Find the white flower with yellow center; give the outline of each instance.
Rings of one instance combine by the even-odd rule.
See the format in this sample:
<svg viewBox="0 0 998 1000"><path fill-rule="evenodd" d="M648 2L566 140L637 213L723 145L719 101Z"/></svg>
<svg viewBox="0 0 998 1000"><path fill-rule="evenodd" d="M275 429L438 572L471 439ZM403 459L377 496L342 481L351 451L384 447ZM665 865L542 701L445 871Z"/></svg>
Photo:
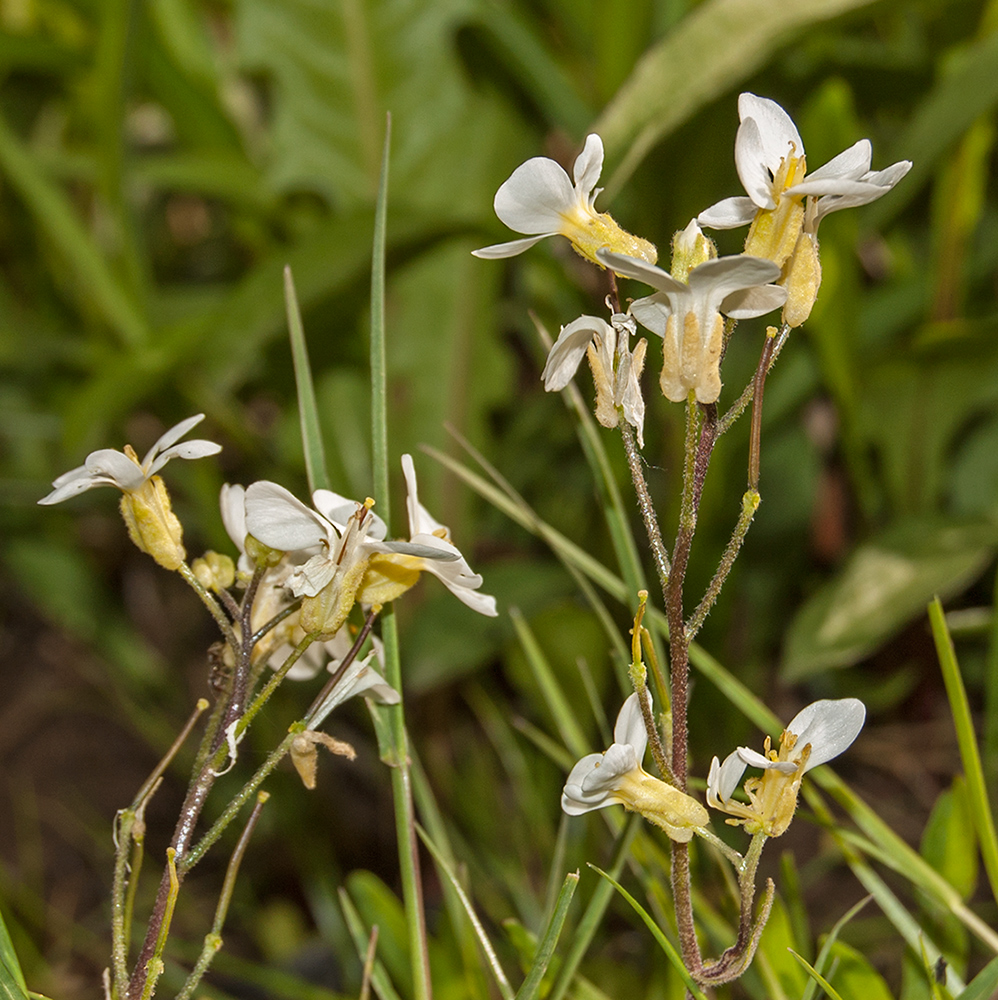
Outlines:
<svg viewBox="0 0 998 1000"><path fill-rule="evenodd" d="M205 417L203 413L186 419L167 431L159 438L141 461L131 445L125 445L124 450L100 449L89 454L83 465L59 476L53 483L53 491L37 502L43 505L55 504L97 486L114 486L123 492L120 508L132 541L165 568L176 571L187 557L182 542L182 527L173 512L168 492L158 471L174 458L195 459L219 453L221 446L206 439L176 443Z"/></svg>
<svg viewBox="0 0 998 1000"><path fill-rule="evenodd" d="M715 403L721 391L719 368L723 346L724 324L722 313L733 318L747 318L761 315L781 305L787 296L785 290L768 284L780 277L780 267L771 261L745 255L711 259L691 268L687 284L652 264L601 250L600 258L618 274L645 282L658 290L657 294L632 302L628 311L645 327L663 338L663 367L660 381L663 394L671 401L684 402L693 390L699 403Z"/></svg>
<svg viewBox="0 0 998 1000"><path fill-rule="evenodd" d="M494 199L495 212L501 221L516 232L531 234L528 238L474 250L474 255L487 259L505 258L521 253L548 236L564 235L580 255L602 267L595 253L604 247L655 263L658 254L652 244L623 230L609 214L596 212L594 202L601 189L596 187L603 165L603 146L599 135L590 134L573 167L574 183L559 164L547 157L534 157L519 166L500 187Z"/></svg>
<svg viewBox="0 0 998 1000"><path fill-rule="evenodd" d="M838 756L852 744L863 727L866 711L862 702L854 698L836 700L820 700L809 705L797 714L782 733L778 750L773 750L769 736L765 741L763 754L746 747L739 747L721 763L713 757L707 783L707 802L713 808L735 817L727 822L733 825L743 824L748 833L775 837L784 833L792 820L803 775L809 770ZM763 777L747 779L743 788L749 799L748 804L734 800L732 796L747 765L764 769Z"/></svg>
<svg viewBox="0 0 998 1000"><path fill-rule="evenodd" d="M401 461L407 488L407 510L411 541L387 543L392 548L371 557L358 597L364 604L382 604L395 599L415 584L421 572L428 572L437 577L464 604L482 614L494 617L497 613L495 597L478 592L484 578L472 571L467 561L451 540L448 528L436 521L419 501L414 464L410 455L404 454Z"/></svg>
<svg viewBox="0 0 998 1000"><path fill-rule="evenodd" d="M639 443L643 447L643 427L645 406L639 380L643 369L647 343L643 338L631 350L630 339L636 332L636 320L628 314L614 313L609 324L595 316L583 316L562 328L557 340L551 349L541 376L546 391L558 391L565 388L576 372L583 356L588 356L596 387L596 417L603 426L611 428L618 426L620 412L628 423L636 429Z"/></svg>
<svg viewBox="0 0 998 1000"><path fill-rule="evenodd" d="M640 812L646 819L662 828L672 840L685 843L691 839L696 828L705 826L709 820L709 814L702 804L673 786L645 772L641 765L647 745L647 735L637 692L626 699L617 718L614 731L614 743L603 753L590 754L578 761L567 778L561 801L563 812L574 816L619 803L630 811Z"/></svg>

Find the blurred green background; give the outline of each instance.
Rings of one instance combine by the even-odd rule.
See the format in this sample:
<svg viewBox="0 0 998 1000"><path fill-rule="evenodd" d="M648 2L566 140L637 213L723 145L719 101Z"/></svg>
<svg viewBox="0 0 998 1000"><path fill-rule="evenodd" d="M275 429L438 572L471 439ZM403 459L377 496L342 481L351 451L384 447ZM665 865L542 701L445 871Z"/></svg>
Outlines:
<svg viewBox="0 0 998 1000"><path fill-rule="evenodd" d="M605 862L610 840L599 816L558 831L565 761L538 734L557 732L506 611L519 607L595 750L620 704L619 667L599 618L552 553L417 450L423 443L460 456L448 424L478 447L545 520L611 567L614 556L594 481L563 400L540 390L543 353L530 312L549 330L603 308L601 276L556 239L508 262L480 262L469 250L511 237L491 211L495 188L528 156L550 155L568 167L589 130L601 132L608 152L599 207L661 248L702 208L740 190L733 164L737 93L744 88L779 101L798 123L812 170L862 136L873 140L875 169L911 158L913 171L878 204L829 217L820 230L824 282L811 321L793 336L766 386L760 513L701 643L786 720L810 698L856 694L868 701L873 721L840 768L909 842L919 845L928 816L958 765L924 609L934 592L949 598L991 780L998 770L998 723L990 591L998 532L998 211L994 182L998 57L998 4L967 0L246 0L0 0L0 640L0 897L33 987L60 998L95 997L106 954L111 825L203 692L212 627L192 594L130 546L107 489L47 510L35 506L51 480L99 447L149 446L165 428L196 411L208 414L199 432L224 443L221 459L170 465L168 478L192 557L207 547L230 551L216 506L220 484L270 478L306 495L280 275L291 263L301 299L333 480L340 493L361 498L370 492L367 338L373 205L387 110L394 116L387 264L391 447L416 453L423 502L451 531L504 610L497 622L476 617L429 580L399 606L413 741L478 904L509 961L540 924L549 884L586 861ZM210 996L356 996L361 971L335 893L345 883L363 916L381 922L385 962L401 951L385 886L397 885L388 784L361 705L327 724L361 751L358 763L324 760L316 793L281 771L246 865ZM679 996L669 970L627 911L617 909L582 970L607 996ZM811 926L788 904L800 951L862 895L828 844L800 820L768 860L794 847ZM690 605L708 581L740 508L749 428L739 425L717 448L689 578ZM695 684L692 709L694 773L758 733L706 682ZM644 449L665 526L675 524L682 409L651 398ZM472 943L446 923L441 887L427 874L441 996L488 996ZM850 931L896 995L928 996L886 923L869 909ZM187 883L176 935L194 950L220 879L218 861ZM315 693L289 685L254 738L243 779ZM725 362L726 399L740 392L758 359L763 323L741 325ZM150 811L150 852L160 857L184 785L181 765ZM938 931L963 970L982 962L958 927ZM630 494L617 440L601 430L626 497ZM792 965L773 974L795 996L803 974ZM757 974L732 995L776 995ZM738 252L743 233L719 233L721 252ZM629 609L609 602L610 613L625 636ZM664 845L642 837L652 868ZM595 876L584 870L580 899L592 893Z"/></svg>

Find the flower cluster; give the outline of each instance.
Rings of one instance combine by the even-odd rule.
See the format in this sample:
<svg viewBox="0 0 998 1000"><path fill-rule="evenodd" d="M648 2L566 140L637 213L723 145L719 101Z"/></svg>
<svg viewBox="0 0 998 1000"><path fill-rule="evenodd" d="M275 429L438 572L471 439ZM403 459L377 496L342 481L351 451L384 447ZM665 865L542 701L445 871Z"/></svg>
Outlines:
<svg viewBox="0 0 998 1000"><path fill-rule="evenodd" d="M564 388L587 353L597 387L596 414L601 424L612 428L625 421L642 434L645 409L639 381L644 362L645 342L630 350L631 318L663 340L662 393L671 401L716 402L721 392L720 365L733 320L759 316L782 306L785 329L801 326L811 312L822 279L816 230L824 214L874 201L892 188L911 168L906 160L879 171L871 170L871 142L862 139L817 170L807 175L803 143L792 120L776 102L743 92L738 104L741 123L735 141L735 163L747 195L724 199L699 214L674 240L671 272L655 267L657 254L652 245L623 231L609 216L594 209L604 152L599 136L589 135L574 167L574 183L555 161L538 156L519 166L497 192L494 205L499 219L528 238L473 251L478 257L497 258L519 254L548 236L564 235L580 255L613 273L649 284L656 293L632 302L626 314L612 306L610 322L586 315L563 327L542 374L548 392ZM743 255L721 258L699 227L732 228L750 224Z"/></svg>

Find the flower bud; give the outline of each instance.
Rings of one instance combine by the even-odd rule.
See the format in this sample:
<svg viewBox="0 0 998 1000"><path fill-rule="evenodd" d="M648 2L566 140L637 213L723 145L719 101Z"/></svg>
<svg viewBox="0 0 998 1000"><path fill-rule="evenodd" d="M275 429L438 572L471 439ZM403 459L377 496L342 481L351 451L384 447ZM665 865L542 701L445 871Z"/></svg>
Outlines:
<svg viewBox="0 0 998 1000"><path fill-rule="evenodd" d="M191 566L192 571L199 582L205 589L217 592L231 587L235 578L235 565L229 556L209 550L204 556L194 560Z"/></svg>
<svg viewBox="0 0 998 1000"><path fill-rule="evenodd" d="M694 218L685 229L675 233L672 243L672 259L671 274L675 279L688 284L689 273L700 264L717 257L717 250L714 242L704 235Z"/></svg>

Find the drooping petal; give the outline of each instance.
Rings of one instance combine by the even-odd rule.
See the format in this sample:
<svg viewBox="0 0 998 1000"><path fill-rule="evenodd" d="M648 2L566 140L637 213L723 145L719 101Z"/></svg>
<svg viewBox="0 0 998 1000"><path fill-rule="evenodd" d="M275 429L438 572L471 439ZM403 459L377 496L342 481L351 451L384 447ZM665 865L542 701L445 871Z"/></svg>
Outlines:
<svg viewBox="0 0 998 1000"><path fill-rule="evenodd" d="M746 255L734 255L707 261L690 271L689 287L694 296L706 298L716 310L728 296L735 292L774 281L779 278L781 271L780 266L770 260Z"/></svg>
<svg viewBox="0 0 998 1000"><path fill-rule="evenodd" d="M659 292L651 296L645 297L632 301L629 307L629 311L642 326L660 337L664 337L668 318L673 310L667 294Z"/></svg>
<svg viewBox="0 0 998 1000"><path fill-rule="evenodd" d="M501 259L519 255L543 239L557 234L557 230L549 232L545 232L540 235L527 238L489 246L472 251L473 255L482 259Z"/></svg>
<svg viewBox="0 0 998 1000"><path fill-rule="evenodd" d="M855 697L835 700L820 700L805 707L787 726L787 731L797 736L797 748L801 749L807 744L811 744L811 752L805 768L805 772L839 755L853 743L864 725L866 713L865 705Z"/></svg>
<svg viewBox="0 0 998 1000"><path fill-rule="evenodd" d="M726 802L730 799L744 772L746 765L735 750L725 758L723 764L719 764L717 756L713 758L708 777L708 800L713 807L718 808L718 804Z"/></svg>
<svg viewBox="0 0 998 1000"><path fill-rule="evenodd" d="M819 198L812 211L810 223L812 232L816 229L820 219L831 212L867 204L880 198L894 187L911 169L911 161L900 161L881 171L875 171L865 174L858 183L862 185L862 192L831 194Z"/></svg>
<svg viewBox="0 0 998 1000"><path fill-rule="evenodd" d="M599 765L591 769L581 782L583 791L590 794L602 792L606 793L612 791L617 785L621 777L637 769L639 765L633 746L614 743L603 755Z"/></svg>
<svg viewBox="0 0 998 1000"><path fill-rule="evenodd" d="M664 270L643 260L606 250L601 250L596 254L604 264L619 275L642 281L663 292L684 294L688 293L688 287Z"/></svg>
<svg viewBox="0 0 998 1000"><path fill-rule="evenodd" d="M562 224L562 214L571 210L575 200L575 191L567 174L559 164L547 157L534 157L521 164L500 187L494 199L494 209L499 219L516 232L533 235L558 232Z"/></svg>
<svg viewBox="0 0 998 1000"><path fill-rule="evenodd" d="M446 561L438 559L428 560L420 567L422 571L428 572L435 576L464 604L477 612L495 618L498 614L495 597L477 592L483 583L483 578L471 570L470 566L455 546L433 535L415 535L412 541L433 548L442 554L451 555L451 559Z"/></svg>
<svg viewBox="0 0 998 1000"><path fill-rule="evenodd" d="M752 318L764 314L782 306L787 299L787 289L782 286L766 284L739 290L728 295L721 302L720 311L726 315L735 319Z"/></svg>
<svg viewBox="0 0 998 1000"><path fill-rule="evenodd" d="M223 523L227 533L240 552L244 552L245 540L247 535L245 503L246 489L240 485L223 484L220 493L220 510Z"/></svg>
<svg viewBox="0 0 998 1000"><path fill-rule="evenodd" d="M558 339L552 347L541 375L546 391L560 391L570 382L596 333L605 338L608 332L612 335L612 328L601 318L585 315L562 327Z"/></svg>
<svg viewBox="0 0 998 1000"><path fill-rule="evenodd" d="M284 551L307 549L329 541L333 533L333 526L320 515L308 507L282 486L268 481L261 481L252 484L246 491L245 503L246 511L246 527L250 534L272 548Z"/></svg>
<svg viewBox="0 0 998 1000"><path fill-rule="evenodd" d="M715 229L728 229L750 224L759 208L750 197L737 196L721 200L702 212L696 217L699 225Z"/></svg>
<svg viewBox="0 0 998 1000"><path fill-rule="evenodd" d="M584 788L584 784L592 772L602 762L604 755L600 753L593 753L582 758L575 765L566 780L561 801L562 808L565 813L572 816L580 815L615 803L608 797L605 791L587 792Z"/></svg>
<svg viewBox="0 0 998 1000"><path fill-rule="evenodd" d="M117 485L108 478L93 475L84 465L59 476L53 483L54 490L36 502L41 505L51 505L62 501L99 485Z"/></svg>

